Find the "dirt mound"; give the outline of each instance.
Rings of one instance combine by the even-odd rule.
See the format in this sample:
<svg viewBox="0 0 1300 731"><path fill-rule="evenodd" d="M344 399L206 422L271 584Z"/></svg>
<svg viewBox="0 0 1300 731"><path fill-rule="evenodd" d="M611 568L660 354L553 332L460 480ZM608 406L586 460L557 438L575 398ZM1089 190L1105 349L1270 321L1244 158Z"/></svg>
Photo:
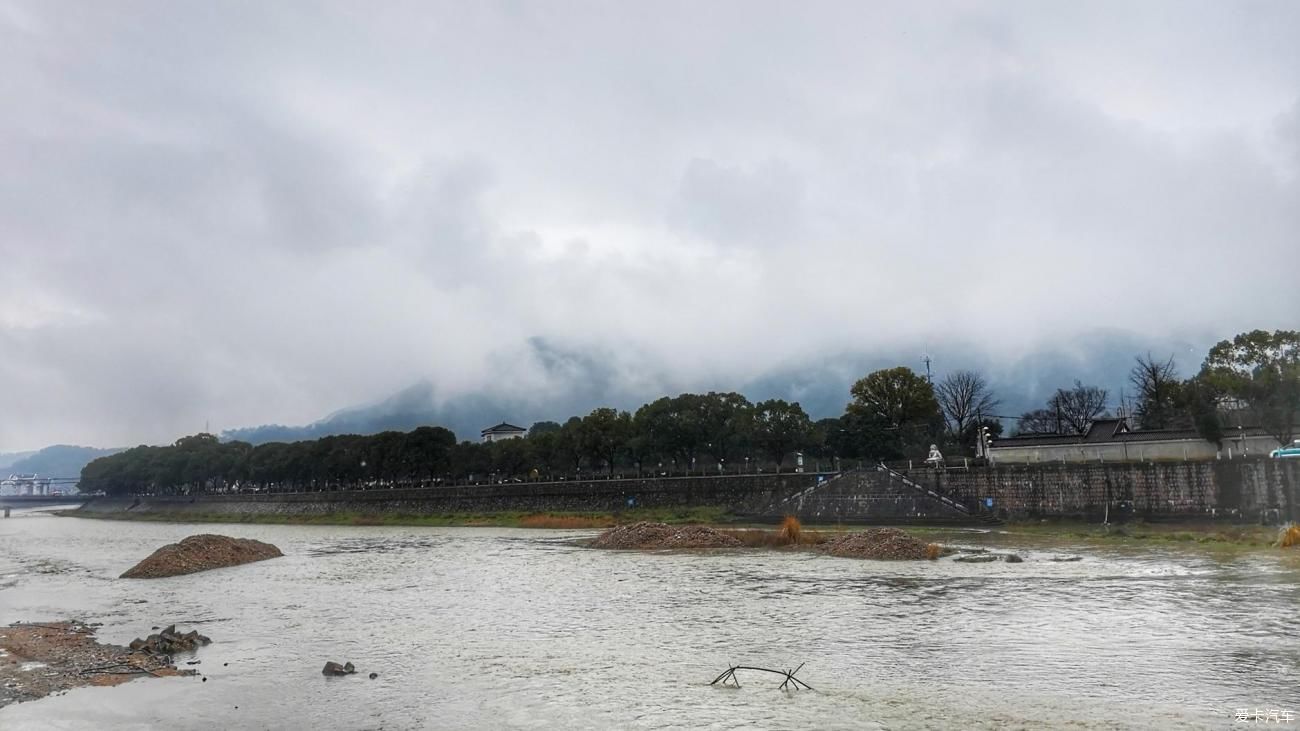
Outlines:
<svg viewBox="0 0 1300 731"><path fill-rule="evenodd" d="M741 547L741 542L732 536L708 527L691 525L683 526L672 526L661 523L639 522L634 524L616 527L606 530L591 543L592 547L606 549L664 549Z"/></svg>
<svg viewBox="0 0 1300 731"><path fill-rule="evenodd" d="M201 534L188 537L177 543L164 546L121 575L121 578L158 578L193 573L218 568L238 565L282 556L281 551L274 545L250 539L240 539L210 534Z"/></svg>
<svg viewBox="0 0 1300 731"><path fill-rule="evenodd" d="M845 534L832 538L819 546L818 549L833 556L868 559L897 560L920 560L929 558L927 544L898 529L890 528L883 528Z"/></svg>

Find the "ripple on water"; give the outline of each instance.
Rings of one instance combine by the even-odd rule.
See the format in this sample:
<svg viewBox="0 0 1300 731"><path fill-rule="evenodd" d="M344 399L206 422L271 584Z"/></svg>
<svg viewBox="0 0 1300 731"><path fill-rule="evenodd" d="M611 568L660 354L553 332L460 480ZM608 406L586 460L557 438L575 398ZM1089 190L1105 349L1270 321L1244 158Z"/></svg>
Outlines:
<svg viewBox="0 0 1300 731"><path fill-rule="evenodd" d="M269 541L286 552L282 559L140 584L112 578L159 546L207 527L113 523L50 518L0 527L0 554L8 552L17 588L0 586L4 620L48 618L70 611L106 622L100 636L122 642L172 620L203 624L216 642L198 654L209 683L135 682L102 694L95 688L0 710L3 728L106 728L159 725L180 729L236 724L244 727L387 728L455 727L692 728L1223 728L1234 702L1300 707L1296 696L1298 566L1270 554L1221 559L1200 551L1135 552L1007 543L1015 537L979 533L979 546L1024 554L1026 563L872 562L779 552L642 553L592 551L573 542L590 532L326 526L223 526L223 533ZM756 678L737 691L707 685L729 663L777 667L808 663L800 673L818 691L787 694ZM319 675L324 660L353 661L364 675L335 680ZM37 560L76 564L81 570L45 573L28 568ZM1046 559L1070 551L1086 559L1058 564Z"/></svg>

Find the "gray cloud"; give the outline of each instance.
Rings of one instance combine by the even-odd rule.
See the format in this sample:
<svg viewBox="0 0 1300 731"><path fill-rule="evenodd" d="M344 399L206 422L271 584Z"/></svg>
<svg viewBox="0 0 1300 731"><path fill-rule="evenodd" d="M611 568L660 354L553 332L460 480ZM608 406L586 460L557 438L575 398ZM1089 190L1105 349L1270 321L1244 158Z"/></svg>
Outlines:
<svg viewBox="0 0 1300 731"><path fill-rule="evenodd" d="M691 233L720 244L775 246L797 244L803 237L803 185L798 175L785 164L769 160L751 171L725 167L711 160L693 159L687 166L677 198L670 209L669 220Z"/></svg>
<svg viewBox="0 0 1300 731"><path fill-rule="evenodd" d="M1252 327L1296 327L1300 301L1293 265L1300 229L1300 12L1296 3L1001 4L657 4L558 8L553 4L204 4L139 2L109 7L16 1L0 11L0 322L0 452L63 441L111 444L167 440L202 427L309 422L342 405L375 402L414 383L430 382L435 400L492 391L521 403L572 402L585 383L612 400L677 388L753 383L823 361L825 353L898 353L961 340L967 358L1006 373L1036 349L1086 350L1080 335L1100 328L1197 343Z"/></svg>

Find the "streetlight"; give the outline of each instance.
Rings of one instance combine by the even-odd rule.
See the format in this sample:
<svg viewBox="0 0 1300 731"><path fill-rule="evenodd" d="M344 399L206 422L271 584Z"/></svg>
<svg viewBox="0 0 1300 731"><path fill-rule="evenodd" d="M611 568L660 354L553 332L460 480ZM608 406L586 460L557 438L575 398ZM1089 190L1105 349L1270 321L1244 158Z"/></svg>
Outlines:
<svg viewBox="0 0 1300 731"><path fill-rule="evenodd" d="M990 429L986 426L981 426L978 438L981 454L988 462L992 463L990 449L993 441Z"/></svg>

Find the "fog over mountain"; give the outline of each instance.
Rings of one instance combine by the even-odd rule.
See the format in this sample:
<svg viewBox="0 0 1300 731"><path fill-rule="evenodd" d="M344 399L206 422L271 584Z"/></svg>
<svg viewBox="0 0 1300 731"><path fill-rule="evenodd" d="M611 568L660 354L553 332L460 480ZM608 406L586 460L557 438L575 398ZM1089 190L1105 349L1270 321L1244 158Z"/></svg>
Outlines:
<svg viewBox="0 0 1300 731"><path fill-rule="evenodd" d="M13 453L57 443L116 445L171 442L179 435L268 424L330 424L353 431L442 420L466 438L498 419L563 418L602 403L631 407L658 395L713 388L798 398L817 416L841 409L849 382L874 367L900 365L986 370L1011 410L1035 406L1050 389L1079 378L1117 389L1134 353L1178 354L1184 374L1194 372L1210 343L1246 330L1299 327L1300 148L1300 3L1271 1L813 3L198 3L144 0L123 4L0 0L0 428L0 452Z"/></svg>
<svg viewBox="0 0 1300 731"><path fill-rule="evenodd" d="M587 414L593 407L611 405L631 411L649 400L687 390L737 390L754 400L778 398L799 402L815 418L842 415L851 383L872 370L905 364L923 373L922 350L906 355L812 354L805 360L744 382L703 382L677 385L665 379L643 378L644 391L629 391L626 381L601 355L568 351L541 339L531 340L529 358L547 375L543 386L523 395L507 389L442 398L432 382L419 382L375 403L342 409L308 425L267 425L227 430L222 437L257 443L309 439L332 434L356 433L365 434L391 429L406 431L427 423L450 427L462 439L476 439L481 429L504 420L526 427L539 420L564 421L568 416ZM1149 352L1173 359L1184 374L1195 372L1208 346L1176 341L1140 339L1118 332L1094 332L1058 349L1040 351L1003 365L976 346L952 344L941 351L928 351L935 379L954 369L975 368L986 374L1001 403L996 415L1014 416L1041 405L1056 388L1067 387L1076 379L1109 389L1112 409L1119 406L1135 356Z"/></svg>
<svg viewBox="0 0 1300 731"><path fill-rule="evenodd" d="M93 459L123 451L119 448L98 448L68 445L52 445L18 459L7 465L0 465L5 474L35 474L43 477L66 478L79 477L83 467Z"/></svg>

